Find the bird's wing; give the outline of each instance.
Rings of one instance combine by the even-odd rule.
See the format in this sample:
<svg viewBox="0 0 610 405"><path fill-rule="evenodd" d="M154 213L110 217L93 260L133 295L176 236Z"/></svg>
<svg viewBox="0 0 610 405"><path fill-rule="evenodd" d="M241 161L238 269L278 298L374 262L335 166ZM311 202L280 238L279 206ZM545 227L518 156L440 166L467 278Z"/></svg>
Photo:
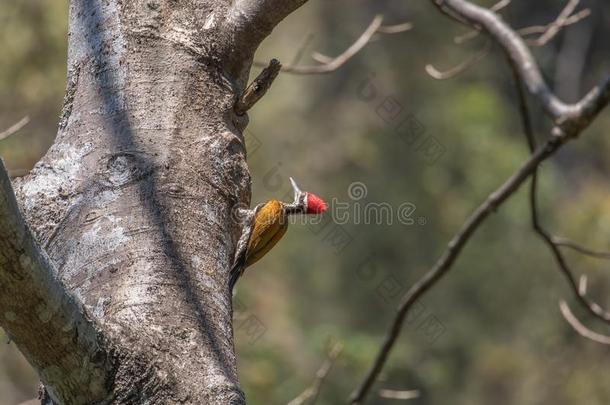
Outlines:
<svg viewBox="0 0 610 405"><path fill-rule="evenodd" d="M258 204L253 210L244 210L244 217L241 219L242 223L242 233L238 241L235 253L233 264L230 273L230 288L232 289L243 271L246 258L246 254L252 233L254 220L258 211L262 208L264 204Z"/></svg>
<svg viewBox="0 0 610 405"><path fill-rule="evenodd" d="M268 252L269 242L273 238L283 225L287 225L282 203L276 200L270 200L264 205L256 215L251 238L248 245L246 261L246 268L256 260L251 260L256 256L260 258L259 254Z"/></svg>
<svg viewBox="0 0 610 405"><path fill-rule="evenodd" d="M276 221L267 225L267 228L260 235L257 240L251 240L249 252L251 253L246 257L246 267L250 266L262 258L283 236L286 232L289 224L285 221Z"/></svg>

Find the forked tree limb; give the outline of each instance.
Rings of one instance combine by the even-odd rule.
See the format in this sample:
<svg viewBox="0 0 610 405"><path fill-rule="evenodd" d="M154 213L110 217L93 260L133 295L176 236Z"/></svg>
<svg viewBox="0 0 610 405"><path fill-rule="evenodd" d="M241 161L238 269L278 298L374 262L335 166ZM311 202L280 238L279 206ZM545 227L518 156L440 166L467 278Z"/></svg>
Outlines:
<svg viewBox="0 0 610 405"><path fill-rule="evenodd" d="M519 76L527 88L529 93L535 97L544 110L562 130L575 134L583 130L607 103L610 96L610 77L593 89L577 103L568 104L559 99L551 90L546 83L534 58L523 38L495 13L490 10L471 3L465 0L431 0L439 9L444 11L449 10L455 16L457 21L467 24L472 27L479 27L483 30L499 45L519 71Z"/></svg>
<svg viewBox="0 0 610 405"><path fill-rule="evenodd" d="M556 237L544 228L540 220L538 204L538 170L536 169L532 174L529 193L529 199L532 227L534 231L545 243L548 247L556 261L558 268L567 280L569 286L577 300L585 310L595 317L606 323L610 323L610 313L604 310L596 303L587 297L586 290L581 290L578 285L573 271L570 267L558 244L555 241ZM525 93L515 66L511 64L515 86L517 90L519 103L519 109L524 133L531 153L535 151L537 145L530 116Z"/></svg>
<svg viewBox="0 0 610 405"><path fill-rule="evenodd" d="M69 294L57 277L52 265L46 254L37 243L20 213L6 169L0 159L0 324L27 359L38 371L43 382L53 393L55 398L62 398L72 403L83 402L79 398L69 396L68 392L74 392L93 403L107 396L107 384L112 365L101 334L78 300ZM80 387L77 391L72 387Z"/></svg>
<svg viewBox="0 0 610 405"><path fill-rule="evenodd" d="M539 34L539 37L535 39L526 39L528 45L539 47L546 45L549 42L559 33L561 29L579 22L588 17L592 12L588 9L584 9L573 14L569 14L573 12L575 7L572 6L572 0L570 1L553 22L543 25L529 26L516 30L522 36L527 37L532 35ZM469 41L478 36L481 32L479 27L453 38L456 44L460 44ZM490 10L497 11L500 9L492 7ZM567 15L565 11L570 11Z"/></svg>
<svg viewBox="0 0 610 405"><path fill-rule="evenodd" d="M240 226L229 216L233 206L250 203L250 175L242 146L243 126L233 107L245 90L254 50L271 29L264 21L278 21L303 1L225 1L199 0L195 2L104 1L70 0L67 91L59 130L53 145L29 175L13 183L23 217L33 233L26 232L11 192L0 195L9 214L2 216L0 300L0 321L42 378L53 402L78 405L97 403L160 403L245 404L245 398L238 384L233 334L231 296L227 288L230 263ZM32 239L32 234L48 254L39 253ZM56 268L58 277L45 265L50 262ZM25 240L11 234L21 230ZM2 184L7 190L10 184L5 178Z"/></svg>
<svg viewBox="0 0 610 405"><path fill-rule="evenodd" d="M572 14L580 0L571 0L552 23L542 26L533 26L524 28L517 31L521 36L527 36L535 34L541 34L538 38L531 40L525 40L528 45L540 47L544 46L558 34L562 28L579 22L591 14L589 9L584 9L575 14ZM452 78L460 74L474 65L487 56L490 50L490 43L486 42L484 48L466 60L444 71L438 70L431 64L426 65L425 70L432 77L438 80L443 80ZM461 44L476 37L481 33L480 29L474 29L454 38L455 44ZM490 9L492 11L498 11L508 5L511 1L501 1Z"/></svg>
<svg viewBox="0 0 610 405"><path fill-rule="evenodd" d="M540 164L555 153L566 142L580 134L609 102L610 96L610 80L606 79L603 83L592 90L576 104L567 104L557 98L547 86L531 53L521 37L494 12L462 0L432 0L440 11L473 28L481 28L504 50L520 81L525 84L530 94L535 97L552 119L556 125L545 143L536 149L514 174L489 196L469 217L448 244L447 248L435 264L403 297L383 343L373 363L364 379L350 398L351 404L360 404L366 398L383 367L400 333L406 316L410 308L449 271L464 247L485 219L515 193L526 180L535 173Z"/></svg>

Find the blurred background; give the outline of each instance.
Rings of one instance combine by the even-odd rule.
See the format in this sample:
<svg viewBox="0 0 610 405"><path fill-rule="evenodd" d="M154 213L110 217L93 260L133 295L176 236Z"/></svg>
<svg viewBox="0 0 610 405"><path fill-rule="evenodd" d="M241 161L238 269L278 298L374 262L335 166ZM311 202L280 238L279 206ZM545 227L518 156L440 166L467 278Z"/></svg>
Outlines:
<svg viewBox="0 0 610 405"><path fill-rule="evenodd" d="M240 380L250 404L285 404L309 386L332 345L344 346L320 393L319 404L341 404L362 378L377 351L402 294L433 264L468 214L528 156L520 125L515 92L503 54L495 47L487 57L456 78L438 82L424 71L426 63L445 70L473 56L485 45L482 37L457 46L453 39L467 30L444 17L427 1L312 0L283 23L264 44L256 58L264 63L274 56L284 63L312 64L311 52L337 55L350 45L378 13L385 15L384 24L414 23L412 31L378 38L338 71L322 76L280 75L266 97L251 111L247 139L253 182L253 204L290 193L288 176L294 176L304 188L316 193L350 216L347 222L328 214L321 222L293 225L281 244L250 270L237 289L235 322ZM451 273L413 310L376 388L421 391L412 404L569 404L606 405L610 403L609 348L579 337L562 318L557 301L572 297L549 252L531 230L526 191L522 190L490 218L465 249ZM0 3L0 132L28 115L31 121L17 134L0 142L0 155L15 172L31 168L54 140L66 77L67 1L22 0ZM555 159L544 164L541 174L541 216L552 231L601 250L610 248L610 190L608 186L610 111L605 111L577 142L570 143ZM591 8L590 17L565 29L547 45L534 51L547 80L565 101L574 101L610 71L610 5L600 1L583 1L580 8ZM0 332L0 405L11 405L36 396L37 377L15 347ZM551 23L566 2L514 0L502 13L515 28ZM590 294L602 304L610 305L610 263L567 252L571 265L589 278ZM550 129L540 110L531 102L536 134L542 140ZM610 332L571 305L586 325L600 332ZM367 208L382 205L383 216L366 216ZM368 401L372 404L397 403L374 395Z"/></svg>

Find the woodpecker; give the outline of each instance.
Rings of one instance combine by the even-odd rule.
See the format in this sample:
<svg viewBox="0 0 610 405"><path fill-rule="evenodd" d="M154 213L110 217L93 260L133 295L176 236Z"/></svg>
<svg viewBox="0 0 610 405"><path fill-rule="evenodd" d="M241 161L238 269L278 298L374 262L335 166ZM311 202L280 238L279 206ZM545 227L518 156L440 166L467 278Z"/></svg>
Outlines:
<svg viewBox="0 0 610 405"><path fill-rule="evenodd" d="M245 216L243 231L238 243L234 260L230 275L230 285L231 292L239 277L244 273L245 269L259 260L284 236L288 227L288 215L301 214L312 215L321 214L326 211L327 205L321 198L314 194L300 190L293 178L289 178L294 192L294 203L287 203L273 199L258 205L252 210L247 210L241 213Z"/></svg>

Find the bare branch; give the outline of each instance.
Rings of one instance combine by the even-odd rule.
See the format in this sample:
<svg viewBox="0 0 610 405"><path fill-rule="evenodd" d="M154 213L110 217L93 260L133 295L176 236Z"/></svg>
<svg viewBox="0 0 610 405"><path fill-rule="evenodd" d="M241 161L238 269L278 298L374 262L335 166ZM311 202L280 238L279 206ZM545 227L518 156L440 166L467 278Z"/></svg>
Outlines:
<svg viewBox="0 0 610 405"><path fill-rule="evenodd" d="M362 50L371 40L376 33L393 34L404 32L412 29L412 24L406 23L388 26L382 26L383 16L377 15L356 41L341 54L333 58L327 56L316 52L311 56L319 63L316 65L290 65L281 67L282 72L307 75L308 74L324 74L333 72L340 68Z"/></svg>
<svg viewBox="0 0 610 405"><path fill-rule="evenodd" d="M372 366L364 380L352 396L351 404L361 404L381 370L401 330L406 314L415 303L450 270L464 247L479 227L490 214L498 209L513 193L517 191L526 179L533 173L540 163L555 153L568 138L564 135L556 135L551 138L522 164L520 168L485 200L468 218L449 243L445 251L432 268L414 285L409 289L402 299L383 344Z"/></svg>
<svg viewBox="0 0 610 405"><path fill-rule="evenodd" d="M564 318L570 325L574 330L582 336L595 342L606 345L610 345L610 336L603 335L593 331L589 329L580 322L572 312L569 306L565 300L561 300L559 304L561 312Z"/></svg>
<svg viewBox="0 0 610 405"><path fill-rule="evenodd" d="M553 243L558 246L572 249L584 255L585 255L600 259L610 259L610 252L594 251L568 239L556 237L553 237Z"/></svg>
<svg viewBox="0 0 610 405"><path fill-rule="evenodd" d="M373 36L381 26L383 19L382 15L376 15L367 28L355 42L341 54L326 63L318 65L307 65L285 66L282 69L283 72L302 74L320 74L333 72L342 66L368 44Z"/></svg>
<svg viewBox="0 0 610 405"><path fill-rule="evenodd" d="M519 75L529 91L538 101L546 112L563 131L567 131L573 136L582 131L608 102L610 98L610 76L575 104L567 104L560 100L549 88L545 81L535 60L523 39L496 14L490 10L471 3L465 0L431 0L444 13L456 16L456 20L466 24L473 28L482 28L498 43L519 71Z"/></svg>
<svg viewBox="0 0 610 405"><path fill-rule="evenodd" d="M610 323L610 312L604 310L601 306L590 299L584 294L582 294L576 281L576 279L566 260L558 247L552 242L552 236L537 223L535 226L536 231L547 244L553 255L562 273L565 277L577 300L585 310L598 319L606 323L606 324ZM533 187L533 192L536 192L535 187Z"/></svg>
<svg viewBox="0 0 610 405"><path fill-rule="evenodd" d="M480 30L475 29L454 38L454 42L457 44L460 44L476 37L480 34ZM508 6L511 2L511 0L501 0L492 6L490 10L497 12L503 9Z"/></svg>
<svg viewBox="0 0 610 405"><path fill-rule="evenodd" d="M553 21L555 22L545 25L539 25L521 28L517 30L517 33L524 37L536 34L542 35L548 32L553 24L555 24L557 20ZM560 29L577 23L590 15L590 9L584 9L569 17L562 21L562 22L554 34L553 37L560 31ZM475 38L482 32L476 28L454 38L454 42L459 45ZM539 39L535 40L526 40L527 44L538 47L546 45L551 38L543 43L539 43ZM493 10L492 6L491 10Z"/></svg>
<svg viewBox="0 0 610 405"><path fill-rule="evenodd" d="M304 54L306 49L310 44L312 42L315 35L314 34L310 32L305 38L302 42L290 63L290 64L294 65L300 62ZM253 64L258 65L258 61Z"/></svg>
<svg viewBox="0 0 610 405"><path fill-rule="evenodd" d="M280 62L276 59L272 59L267 67L263 69L259 75L254 80L245 90L243 94L236 104L235 108L237 115L243 115L259 101L266 93L279 73L281 66Z"/></svg>
<svg viewBox="0 0 610 405"><path fill-rule="evenodd" d="M316 373L315 379L311 386L306 389L297 397L288 403L288 405L301 405L309 401L309 405L314 405L316 402L321 388L327 376L343 348L341 343L338 342L333 345L328 354L327 358Z"/></svg>
<svg viewBox="0 0 610 405"><path fill-rule="evenodd" d="M481 33L480 30L478 30L474 29L474 30L467 31L466 33L454 37L454 42L459 45L460 45L477 37Z"/></svg>
<svg viewBox="0 0 610 405"><path fill-rule="evenodd" d="M440 80L444 80L452 78L458 75L471 67L488 55L491 48L491 42L487 41L484 46L484 48L468 59L453 67L445 71L440 71L430 64L426 65L425 69L428 74L435 79Z"/></svg>
<svg viewBox="0 0 610 405"><path fill-rule="evenodd" d="M581 295L585 295L587 292L587 278L585 275L581 275L579 285L579 294Z"/></svg>
<svg viewBox="0 0 610 405"><path fill-rule="evenodd" d="M361 404L372 387L383 367L401 331L404 320L410 308L450 270L464 247L479 227L491 213L497 210L506 200L518 190L528 177L534 176L540 163L552 156L562 145L580 134L607 104L610 98L610 78L592 90L578 103L569 105L562 102L553 94L546 84L534 59L521 37L505 23L492 11L472 4L464 0L432 0L440 11L475 29L482 28L500 45L507 55L519 83L524 83L555 122L556 126L544 144L536 149L517 171L487 198L470 216L451 240L443 254L432 268L415 284L404 295L378 354L363 381L352 395L350 400L352 404ZM576 286L577 298L588 310L600 319L605 319L605 315L601 309L578 292ZM563 272L574 286L573 279L557 247L550 243ZM535 145L532 138L530 145Z"/></svg>
<svg viewBox="0 0 610 405"><path fill-rule="evenodd" d="M580 2L580 0L569 0L565 8L561 12L555 21L548 25L546 30L535 42L537 46L543 46L556 36L556 35L565 24L567 19L570 17Z"/></svg>
<svg viewBox="0 0 610 405"><path fill-rule="evenodd" d="M404 23L392 25L380 26L377 31L378 33L387 34L395 34L405 32L410 30L413 28L413 24L409 22Z"/></svg>
<svg viewBox="0 0 610 405"><path fill-rule="evenodd" d="M382 389L378 391L381 398L389 399L402 400L408 400L420 398L420 394L419 390L398 390Z"/></svg>
<svg viewBox="0 0 610 405"><path fill-rule="evenodd" d="M503 9L508 6L511 2L511 0L500 0L499 2L493 5L493 6L489 9L495 12L497 12Z"/></svg>
<svg viewBox="0 0 610 405"><path fill-rule="evenodd" d="M568 283L579 303L591 314L597 318L607 323L610 323L610 313L602 309L599 305L592 301L586 296L586 292L579 288L574 275L561 251L555 241L555 237L550 234L542 225L538 213L537 190L537 168L532 174L529 198L532 226L534 230L548 246L552 253L562 274L566 277ZM521 79L517 67L511 63L513 76L518 93L520 112L524 132L531 154L536 150L536 142L533 130Z"/></svg>
<svg viewBox="0 0 610 405"><path fill-rule="evenodd" d="M21 120L14 124L3 132L0 132L0 140L6 139L20 130L26 125L28 124L30 120L28 116L24 116Z"/></svg>
<svg viewBox="0 0 610 405"><path fill-rule="evenodd" d="M566 27L575 24L579 22L590 15L590 9L583 9L577 13L565 19L562 23L554 33L553 36L554 36L559 32L560 28ZM551 27L554 23L542 26L532 26L523 28L516 31L523 36L527 36L537 34L544 34L550 31ZM542 46L546 44L552 37L545 41L541 43L540 38L532 41L528 41L528 44L535 46Z"/></svg>

